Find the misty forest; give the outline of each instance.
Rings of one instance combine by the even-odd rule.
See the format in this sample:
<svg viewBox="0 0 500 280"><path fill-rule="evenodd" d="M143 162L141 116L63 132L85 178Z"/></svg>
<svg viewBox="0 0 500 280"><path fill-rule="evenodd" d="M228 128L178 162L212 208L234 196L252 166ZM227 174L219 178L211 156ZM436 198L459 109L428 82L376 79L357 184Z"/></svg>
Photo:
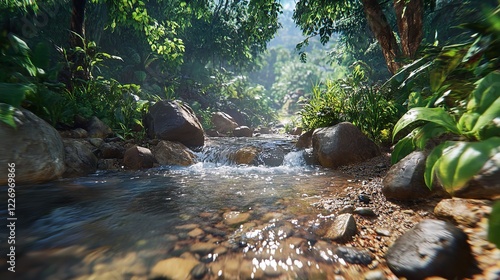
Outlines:
<svg viewBox="0 0 500 280"><path fill-rule="evenodd" d="M0 0L0 217L1 221L0 279L373 279L500 279L500 2L496 0L90 0Z"/></svg>

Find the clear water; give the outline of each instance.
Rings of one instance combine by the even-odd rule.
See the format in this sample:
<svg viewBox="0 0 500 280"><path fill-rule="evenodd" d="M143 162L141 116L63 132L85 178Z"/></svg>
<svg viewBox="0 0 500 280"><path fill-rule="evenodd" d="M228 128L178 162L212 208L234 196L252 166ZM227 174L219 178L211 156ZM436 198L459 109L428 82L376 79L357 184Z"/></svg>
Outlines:
<svg viewBox="0 0 500 280"><path fill-rule="evenodd" d="M337 180L340 186L347 179L332 171L306 165L302 152L293 150L288 139L251 139L224 139L212 140L203 151L197 154L199 162L189 167L167 166L141 171L100 172L86 177L67 179L36 186L19 187L16 199L17 204L16 241L16 275L7 272L4 260L0 279L154 279L150 269L159 261L173 257L192 255L209 268L202 279L259 277L299 278L306 262L312 268L328 273L319 264L333 262L333 256L303 258L298 249L288 253L282 250L275 256L247 257L251 251L262 253L263 248L279 249L278 240L289 240L287 235L279 238L283 231L304 241L308 222L318 215L310 204L329 193L332 180ZM236 165L228 159L228 154L239 148L255 144L271 155L278 148L283 154L282 164L276 166L258 166ZM193 253L190 246L197 242L207 242L207 240L225 249L226 263L232 258L248 259L254 265L253 274L247 275L216 268L223 255L216 258L214 253ZM245 224L228 225L225 221L226 213L249 213ZM258 274L257 270L266 270L266 261L277 266L283 258L281 272L276 274ZM202 229L203 234L195 237L188 235L195 228ZM7 249L7 242L2 238L1 248L4 253ZM0 213L0 219L7 220L4 206ZM302 273L307 278L311 271ZM304 242L303 246L313 246Z"/></svg>

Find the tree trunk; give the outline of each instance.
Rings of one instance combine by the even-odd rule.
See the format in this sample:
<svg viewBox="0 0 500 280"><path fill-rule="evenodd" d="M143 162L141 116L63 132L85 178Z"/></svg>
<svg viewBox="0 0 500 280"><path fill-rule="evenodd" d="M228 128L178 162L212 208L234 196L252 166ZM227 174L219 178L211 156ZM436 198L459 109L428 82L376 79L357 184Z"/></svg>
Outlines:
<svg viewBox="0 0 500 280"><path fill-rule="evenodd" d="M415 58L416 53L423 37L423 0L410 0L409 2L404 0L394 0L394 7L397 19L397 22L403 56L411 59Z"/></svg>
<svg viewBox="0 0 500 280"><path fill-rule="evenodd" d="M71 47L84 47L85 41L81 38L85 38L85 29L84 25L85 15L85 8L86 0L73 0L71 20L70 29L72 32L70 35L70 43Z"/></svg>
<svg viewBox="0 0 500 280"><path fill-rule="evenodd" d="M395 37L389 24L377 0L362 0L364 11L371 29L375 36L382 49L383 54L388 68L391 73L394 75L401 66L396 60L400 53L400 50Z"/></svg>

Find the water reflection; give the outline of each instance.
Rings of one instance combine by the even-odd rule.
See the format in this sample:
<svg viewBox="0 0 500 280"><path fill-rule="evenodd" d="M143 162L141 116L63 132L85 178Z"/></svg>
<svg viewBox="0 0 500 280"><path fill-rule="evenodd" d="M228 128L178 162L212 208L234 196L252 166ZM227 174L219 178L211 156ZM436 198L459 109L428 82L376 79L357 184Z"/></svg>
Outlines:
<svg viewBox="0 0 500 280"><path fill-rule="evenodd" d="M310 279L318 275L329 275L333 269L330 264L343 262L334 252L335 246L315 238L308 230L311 222L317 216L311 204L329 189L331 179L337 177L340 184L346 180L334 172L304 165L300 152L291 152L284 157L284 165L274 167L225 165L220 161L211 162L203 161L189 167L166 167L136 172L102 172L88 177L60 181L49 184L19 190L19 220L23 222L17 231L18 272L15 279L150 279L160 275L172 278L189 276L194 278L213 279L220 277L232 279L277 277ZM0 278L10 277L2 267ZM212 158L205 150L204 159ZM6 250L6 242L2 242L2 251ZM167 261L168 267L162 267L162 261ZM183 266L190 267L187 272L182 270ZM6 213L0 212L3 220Z"/></svg>

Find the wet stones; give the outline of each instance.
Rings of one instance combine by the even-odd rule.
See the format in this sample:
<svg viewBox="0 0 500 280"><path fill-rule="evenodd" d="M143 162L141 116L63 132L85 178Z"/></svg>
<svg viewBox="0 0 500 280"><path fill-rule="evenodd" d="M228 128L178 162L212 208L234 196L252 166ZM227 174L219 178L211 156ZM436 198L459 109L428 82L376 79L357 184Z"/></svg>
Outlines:
<svg viewBox="0 0 500 280"><path fill-rule="evenodd" d="M438 276L450 279L463 277L472 265L473 260L470 247L467 241L467 236L463 231L451 224L443 221L427 219L421 222L397 239L387 252L385 257L389 267L396 276L411 279L424 279L431 276Z"/></svg>
<svg viewBox="0 0 500 280"><path fill-rule="evenodd" d="M329 225L323 238L340 242L346 241L352 238L356 234L357 230L356 223L354 217L350 214L341 214L333 221Z"/></svg>
<svg viewBox="0 0 500 280"><path fill-rule="evenodd" d="M223 218L225 223L229 226L236 226L245 223L250 217L250 213L246 212L244 213L237 211L231 211L223 214Z"/></svg>
<svg viewBox="0 0 500 280"><path fill-rule="evenodd" d="M195 155L184 145L180 143L176 142L167 141L161 140L152 150L154 156L160 165L175 165L186 166L191 165L195 163Z"/></svg>
<svg viewBox="0 0 500 280"><path fill-rule="evenodd" d="M151 273L152 275L158 277L165 277L168 279L176 280L180 280L189 279L192 270L200 264L197 260L181 258L179 257L175 257L160 261L153 266ZM197 268L197 275L199 275Z"/></svg>
<svg viewBox="0 0 500 280"><path fill-rule="evenodd" d="M352 264L357 264L368 265L372 262L373 258L372 254L369 251L362 249L352 247L340 246L335 249L334 253L340 258L341 258L345 261Z"/></svg>

